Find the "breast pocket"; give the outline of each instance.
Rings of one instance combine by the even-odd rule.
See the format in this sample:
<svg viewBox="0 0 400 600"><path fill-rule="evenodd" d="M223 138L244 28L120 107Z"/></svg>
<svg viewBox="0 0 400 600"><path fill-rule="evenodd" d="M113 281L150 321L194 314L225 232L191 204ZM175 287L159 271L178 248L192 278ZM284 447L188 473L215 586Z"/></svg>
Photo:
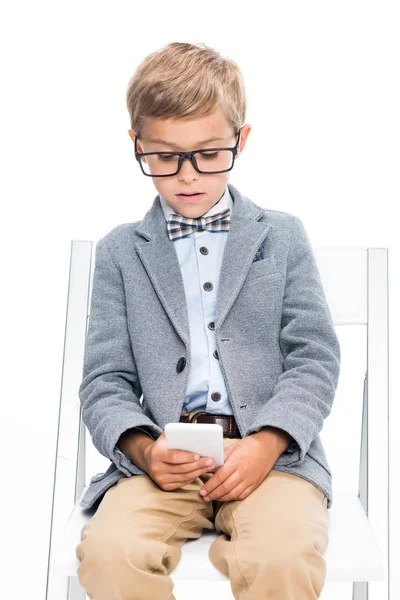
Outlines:
<svg viewBox="0 0 400 600"><path fill-rule="evenodd" d="M261 260L253 261L251 265L246 278L246 282L248 285L252 285L262 279L270 282L283 280L281 273L278 271L273 254Z"/></svg>

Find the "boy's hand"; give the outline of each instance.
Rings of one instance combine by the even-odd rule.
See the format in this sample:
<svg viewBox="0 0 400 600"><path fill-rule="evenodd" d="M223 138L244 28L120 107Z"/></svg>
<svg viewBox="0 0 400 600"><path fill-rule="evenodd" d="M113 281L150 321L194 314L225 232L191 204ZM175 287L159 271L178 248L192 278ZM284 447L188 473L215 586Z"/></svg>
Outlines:
<svg viewBox="0 0 400 600"><path fill-rule="evenodd" d="M212 465L206 465L207 460L211 457L201 457L197 460L194 459L196 453L188 451L173 449L168 449L164 430L156 441L147 446L144 451L144 458L146 465L146 471L150 476L158 485L162 489L166 491L170 491L184 486L191 482L203 473L209 472L215 467L215 463L212 458Z"/></svg>
<svg viewBox="0 0 400 600"><path fill-rule="evenodd" d="M270 445L254 433L236 441L224 449L224 463L201 489L207 491L203 499L223 501L243 500L255 489L259 486L274 466L278 455L272 437Z"/></svg>

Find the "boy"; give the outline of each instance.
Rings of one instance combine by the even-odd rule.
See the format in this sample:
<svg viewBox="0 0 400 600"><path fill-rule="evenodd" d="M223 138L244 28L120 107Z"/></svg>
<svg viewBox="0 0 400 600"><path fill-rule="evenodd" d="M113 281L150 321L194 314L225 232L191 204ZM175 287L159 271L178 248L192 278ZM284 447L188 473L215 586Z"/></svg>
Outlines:
<svg viewBox="0 0 400 600"><path fill-rule="evenodd" d="M135 155L143 174L151 177L158 193L143 220L118 226L97 242L90 317L80 395L83 419L99 452L112 460L107 472L94 476L80 505L89 508L99 502L95 515L84 528L76 553L81 563L77 573L81 584L93 600L174 600L170 572L178 565L184 541L201 536L203 527L219 531L208 556L215 567L229 578L235 599L311 600L320 596L327 570L323 556L328 542L328 510L332 503L331 474L319 434L333 404L340 368L340 349L310 242L299 217L259 206L241 194L228 180L230 171L243 151L251 127L245 121L246 102L242 78L236 64L203 45L173 43L144 59L129 83L127 97ZM164 424L177 421L222 424L225 464L217 470L192 452L166 449Z"/></svg>

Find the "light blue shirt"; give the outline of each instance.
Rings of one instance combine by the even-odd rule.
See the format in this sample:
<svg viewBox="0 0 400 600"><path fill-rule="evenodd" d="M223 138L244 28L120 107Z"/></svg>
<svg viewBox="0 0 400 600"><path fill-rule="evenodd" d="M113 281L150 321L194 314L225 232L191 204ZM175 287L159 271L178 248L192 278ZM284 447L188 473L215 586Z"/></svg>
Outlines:
<svg viewBox="0 0 400 600"><path fill-rule="evenodd" d="M204 411L215 414L234 415L216 350L214 328L216 303L221 265L226 241L229 231L205 231L195 231L184 237L171 241L176 251L183 279L188 313L191 347L191 360L189 378L183 405L182 412ZM202 216L210 216L229 208L232 213L233 201L228 186L219 201ZM160 194L161 205L166 221L171 213L177 214ZM213 287L209 292L203 288L204 282L211 282ZM294 443L287 448L292 452L298 444ZM139 427L144 432L153 437L147 430ZM200 252L201 248L205 248L208 252Z"/></svg>
<svg viewBox="0 0 400 600"><path fill-rule="evenodd" d="M204 411L216 414L233 415L231 404L216 351L214 326L215 320L215 311L221 263L227 237L229 231L204 231L193 231L190 235L171 241L176 251L183 279L188 313L191 348L191 361L189 377L182 412ZM218 202L201 216L211 216L228 208L232 211L233 200L227 187L225 192ZM170 214L175 212L160 195L161 206L167 221ZM206 281L212 283L213 287L209 292L202 287ZM201 253L200 248L208 249L206 253Z"/></svg>

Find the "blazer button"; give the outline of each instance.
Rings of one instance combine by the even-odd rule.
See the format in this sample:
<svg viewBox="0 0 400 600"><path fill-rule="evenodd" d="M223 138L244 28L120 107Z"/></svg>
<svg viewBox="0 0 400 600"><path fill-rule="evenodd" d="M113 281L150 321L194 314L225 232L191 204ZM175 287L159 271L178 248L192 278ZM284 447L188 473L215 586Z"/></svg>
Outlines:
<svg viewBox="0 0 400 600"><path fill-rule="evenodd" d="M202 246L201 248L200 246L200 253L204 255L207 255L209 252L207 247Z"/></svg>
<svg viewBox="0 0 400 600"><path fill-rule="evenodd" d="M183 371L185 367L186 363L186 359L185 357L181 357L178 361L176 367L177 372L179 373Z"/></svg>
<svg viewBox="0 0 400 600"><path fill-rule="evenodd" d="M219 401L221 398L221 394L218 392L213 392L211 395L211 399L214 401Z"/></svg>
<svg viewBox="0 0 400 600"><path fill-rule="evenodd" d="M213 355L216 359L219 359L218 351L216 350L214 350Z"/></svg>

